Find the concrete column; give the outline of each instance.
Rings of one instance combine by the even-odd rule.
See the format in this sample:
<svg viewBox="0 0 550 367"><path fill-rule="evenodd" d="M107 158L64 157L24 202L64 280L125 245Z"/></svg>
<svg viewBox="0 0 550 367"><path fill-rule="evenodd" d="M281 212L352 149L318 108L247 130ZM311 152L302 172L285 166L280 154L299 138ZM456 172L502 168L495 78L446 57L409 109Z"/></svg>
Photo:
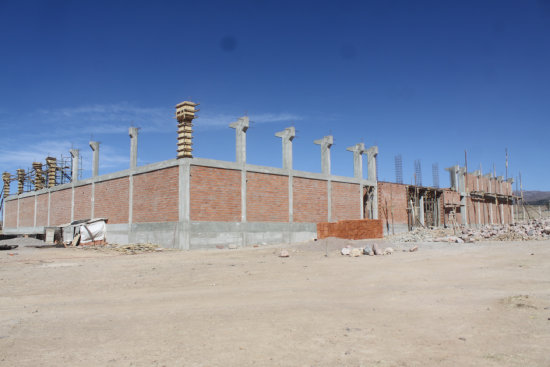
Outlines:
<svg viewBox="0 0 550 367"><path fill-rule="evenodd" d="M95 141L91 141L90 140L89 145L93 152L92 174L92 178L98 176L99 162L99 145L100 143Z"/></svg>
<svg viewBox="0 0 550 367"><path fill-rule="evenodd" d="M493 192L492 188L491 179L491 174L487 174L483 176L483 177L487 178L489 183L488 192L491 193ZM489 205L489 214L490 224L494 224L493 213L493 206L491 205Z"/></svg>
<svg viewBox="0 0 550 367"><path fill-rule="evenodd" d="M72 157L72 174L71 181L73 182L78 181L79 161L79 149L70 149L70 153Z"/></svg>
<svg viewBox="0 0 550 367"><path fill-rule="evenodd" d="M293 164L292 141L295 136L295 127L289 127L282 131L275 133L275 136L282 138L282 154L283 160L282 164L284 169L292 169Z"/></svg>
<svg viewBox="0 0 550 367"><path fill-rule="evenodd" d="M480 191L480 182L481 171L479 170L477 170L472 174L476 176L476 191ZM476 206L477 210L477 218L478 226L481 226L481 207L480 209L481 204L480 201L477 201Z"/></svg>
<svg viewBox="0 0 550 367"><path fill-rule="evenodd" d="M133 169L137 167L137 163L138 141L138 132L139 128L134 127L130 127L129 130L129 135L131 139L130 156L130 168Z"/></svg>
<svg viewBox="0 0 550 367"><path fill-rule="evenodd" d="M249 127L249 120L248 115L240 118L235 122L231 123L228 127L233 128L236 130L236 162L244 164L246 161L246 132Z"/></svg>
<svg viewBox="0 0 550 367"><path fill-rule="evenodd" d="M445 168L449 173L450 175L450 185L452 190L459 192L458 177L459 166L457 165L456 165L451 167Z"/></svg>
<svg viewBox="0 0 550 367"><path fill-rule="evenodd" d="M190 227L190 161L186 159L187 160L180 160L179 171L179 189L178 193L179 199L179 241L178 248L185 250L190 250L190 235L189 231Z"/></svg>
<svg viewBox="0 0 550 367"><path fill-rule="evenodd" d="M367 158L367 163L368 179L374 181L378 180L377 179L377 166L376 168L377 163L378 147L376 146L372 146L366 150Z"/></svg>
<svg viewBox="0 0 550 367"><path fill-rule="evenodd" d="M321 163L322 173L327 175L331 175L331 164L330 149L333 144L333 135L329 135L314 141L314 144L321 145Z"/></svg>
<svg viewBox="0 0 550 367"><path fill-rule="evenodd" d="M363 178L362 167L362 156L365 151L365 148L364 143L359 143L355 145L347 148L348 151L352 151L354 155L354 177L357 178L361 179Z"/></svg>
<svg viewBox="0 0 550 367"><path fill-rule="evenodd" d="M424 210L424 195L422 192L419 197L419 221L423 226L425 225Z"/></svg>

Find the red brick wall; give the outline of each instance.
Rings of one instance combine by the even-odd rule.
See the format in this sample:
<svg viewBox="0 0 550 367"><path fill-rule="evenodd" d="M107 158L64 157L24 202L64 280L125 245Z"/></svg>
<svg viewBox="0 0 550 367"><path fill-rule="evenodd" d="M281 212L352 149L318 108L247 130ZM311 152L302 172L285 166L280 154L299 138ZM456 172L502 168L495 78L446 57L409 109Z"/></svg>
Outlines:
<svg viewBox="0 0 550 367"><path fill-rule="evenodd" d="M137 175L133 178L133 222L171 222L179 220L179 213L178 208L179 202L179 198L178 194L179 190L179 173L178 166Z"/></svg>
<svg viewBox="0 0 550 367"><path fill-rule="evenodd" d="M10 200L12 201L7 201L4 203L5 217L5 223L3 223L4 226L8 228L15 228L17 225L17 200Z"/></svg>
<svg viewBox="0 0 550 367"><path fill-rule="evenodd" d="M251 222L257 221L260 222L289 222L288 191L288 176L283 176L277 175L247 172L247 220Z"/></svg>
<svg viewBox="0 0 550 367"><path fill-rule="evenodd" d="M465 175L465 177L467 184L467 191L469 192L478 190L477 189L477 176L469 173Z"/></svg>
<svg viewBox="0 0 550 367"><path fill-rule="evenodd" d="M19 216L19 227L34 227L34 209L35 199L33 195L32 197L28 197L20 199Z"/></svg>
<svg viewBox="0 0 550 367"><path fill-rule="evenodd" d="M72 193L72 189L63 189L65 190L55 191L51 193L51 203L50 224L51 226L69 223L71 220L71 209Z"/></svg>
<svg viewBox="0 0 550 367"><path fill-rule="evenodd" d="M103 217L108 219L108 223L112 224L121 223L128 223L129 189L129 177L123 177L121 178L100 182L95 185L95 191L94 195L95 199L94 214L95 217Z"/></svg>
<svg viewBox="0 0 550 367"><path fill-rule="evenodd" d="M332 182L331 207L332 221L356 219L361 219L361 204L360 187L358 184L354 184L337 182Z"/></svg>
<svg viewBox="0 0 550 367"><path fill-rule="evenodd" d="M321 239L329 237L335 237L349 239L358 239L379 238L383 238L383 225L382 220L366 219L360 220L346 220L333 223L317 223L317 235L318 239Z"/></svg>
<svg viewBox="0 0 550 367"><path fill-rule="evenodd" d="M407 209L408 205L407 200L407 185L387 182L378 182L378 194L379 218L386 220L386 216L389 223L391 223L392 217L392 207L393 209L393 224L408 224L408 214Z"/></svg>
<svg viewBox="0 0 550 367"><path fill-rule="evenodd" d="M231 170L197 166L191 166L190 189L190 219L196 221L220 221L239 222L241 219L241 172L236 170Z"/></svg>
<svg viewBox="0 0 550 367"><path fill-rule="evenodd" d="M328 194L327 181L316 180L312 179L293 177L293 214L295 222L314 222L312 223L325 222L328 220Z"/></svg>
<svg viewBox="0 0 550 367"><path fill-rule="evenodd" d="M47 226L48 222L48 194L42 194L37 196L37 208L36 225L39 226Z"/></svg>
<svg viewBox="0 0 550 367"><path fill-rule="evenodd" d="M75 187L74 198L74 220L87 219L91 219L91 191L92 185L87 185L83 186Z"/></svg>

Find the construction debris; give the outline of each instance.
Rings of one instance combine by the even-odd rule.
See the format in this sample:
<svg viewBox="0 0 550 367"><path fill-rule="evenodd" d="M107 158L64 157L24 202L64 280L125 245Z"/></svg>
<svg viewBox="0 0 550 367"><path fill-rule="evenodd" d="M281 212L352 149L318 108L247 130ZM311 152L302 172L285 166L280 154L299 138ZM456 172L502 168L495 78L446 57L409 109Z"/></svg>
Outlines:
<svg viewBox="0 0 550 367"><path fill-rule="evenodd" d="M156 244L146 243L140 243L136 244L119 245L117 244L99 245L89 245L79 246L78 248L86 250L91 250L103 252L108 252L112 251L127 255L133 255L141 253L145 253L154 252L164 251L165 250Z"/></svg>
<svg viewBox="0 0 550 367"><path fill-rule="evenodd" d="M550 239L550 219L539 219L519 223L500 225L502 224L484 225L479 228L470 228L462 227L457 230L448 228L444 229L417 228L409 232L388 236L389 240L396 243L411 242L441 242L464 243L474 243L480 241L514 241L543 240Z"/></svg>

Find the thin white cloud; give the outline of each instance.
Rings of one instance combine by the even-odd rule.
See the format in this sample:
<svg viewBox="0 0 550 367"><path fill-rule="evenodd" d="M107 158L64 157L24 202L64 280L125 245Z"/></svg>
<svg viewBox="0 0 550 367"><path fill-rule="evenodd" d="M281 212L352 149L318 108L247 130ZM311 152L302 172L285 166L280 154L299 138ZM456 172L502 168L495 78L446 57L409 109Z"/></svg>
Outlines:
<svg viewBox="0 0 550 367"><path fill-rule="evenodd" d="M216 128L226 127L231 123L235 121L241 116L226 114L209 114L207 113L203 114L199 113L199 117L194 123L197 129L201 127ZM285 122L283 121L293 122L303 120L303 117L295 114L287 113L260 113L258 114L250 114L249 117L251 122L263 124L268 123Z"/></svg>

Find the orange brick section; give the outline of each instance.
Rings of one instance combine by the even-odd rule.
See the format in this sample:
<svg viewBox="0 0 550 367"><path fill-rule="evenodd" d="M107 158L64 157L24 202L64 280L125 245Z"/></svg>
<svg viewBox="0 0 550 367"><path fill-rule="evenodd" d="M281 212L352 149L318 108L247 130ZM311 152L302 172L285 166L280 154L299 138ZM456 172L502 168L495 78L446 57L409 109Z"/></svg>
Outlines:
<svg viewBox="0 0 550 367"><path fill-rule="evenodd" d="M241 171L215 168L198 166L191 166L190 175L190 219L196 221L216 221L241 222Z"/></svg>
<svg viewBox="0 0 550 367"><path fill-rule="evenodd" d="M339 221L335 223L317 223L317 235L318 239L321 239L329 237L334 237L348 239L358 239L381 238L383 237L383 227L382 220L376 219L364 219L360 220L349 220Z"/></svg>
<svg viewBox="0 0 550 367"><path fill-rule="evenodd" d="M92 185L87 185L83 186L75 187L74 198L74 220L87 219L91 219L91 191Z"/></svg>
<svg viewBox="0 0 550 367"><path fill-rule="evenodd" d="M56 191L51 193L51 202L50 225L52 226L64 224L71 222L71 209L72 193L72 189L63 189L65 190Z"/></svg>
<svg viewBox="0 0 550 367"><path fill-rule="evenodd" d="M121 178L115 179L98 183L95 186L95 191L94 195L95 199L94 216L97 217L104 217L108 219L108 223L112 224L121 223L128 223L129 190L129 177L123 177Z"/></svg>
<svg viewBox="0 0 550 367"><path fill-rule="evenodd" d="M15 228L17 225L17 200L13 200L9 201L6 201L4 206L5 214L5 222L3 225L7 228Z"/></svg>
<svg viewBox="0 0 550 367"><path fill-rule="evenodd" d="M32 197L28 197L20 199L19 218L19 227L30 227L34 226L34 207L35 199L33 195Z"/></svg>
<svg viewBox="0 0 550 367"><path fill-rule="evenodd" d="M37 196L37 206L36 225L39 226L47 226L48 222L48 194L42 194Z"/></svg>
<svg viewBox="0 0 550 367"><path fill-rule="evenodd" d="M391 223L392 219L392 208L393 210L393 224L408 224L408 220L407 185L387 182L378 182L378 193L379 217L384 219Z"/></svg>
<svg viewBox="0 0 550 367"><path fill-rule="evenodd" d="M247 220L251 222L257 221L260 222L289 222L288 189L288 176L284 176L276 175L247 172Z"/></svg>
<svg viewBox="0 0 550 367"><path fill-rule="evenodd" d="M343 183L337 182L332 182L331 209L331 219L335 221L351 219L361 219L361 208L360 186L356 184Z"/></svg>
<svg viewBox="0 0 550 367"><path fill-rule="evenodd" d="M134 176L133 189L133 222L173 222L179 220L178 207L179 200L178 198L179 184L178 180L179 176L178 166L165 169L141 174Z"/></svg>
<svg viewBox="0 0 550 367"><path fill-rule="evenodd" d="M293 216L295 222L314 222L312 223L325 222L328 220L328 192L327 181L302 178L295 177L293 180Z"/></svg>

